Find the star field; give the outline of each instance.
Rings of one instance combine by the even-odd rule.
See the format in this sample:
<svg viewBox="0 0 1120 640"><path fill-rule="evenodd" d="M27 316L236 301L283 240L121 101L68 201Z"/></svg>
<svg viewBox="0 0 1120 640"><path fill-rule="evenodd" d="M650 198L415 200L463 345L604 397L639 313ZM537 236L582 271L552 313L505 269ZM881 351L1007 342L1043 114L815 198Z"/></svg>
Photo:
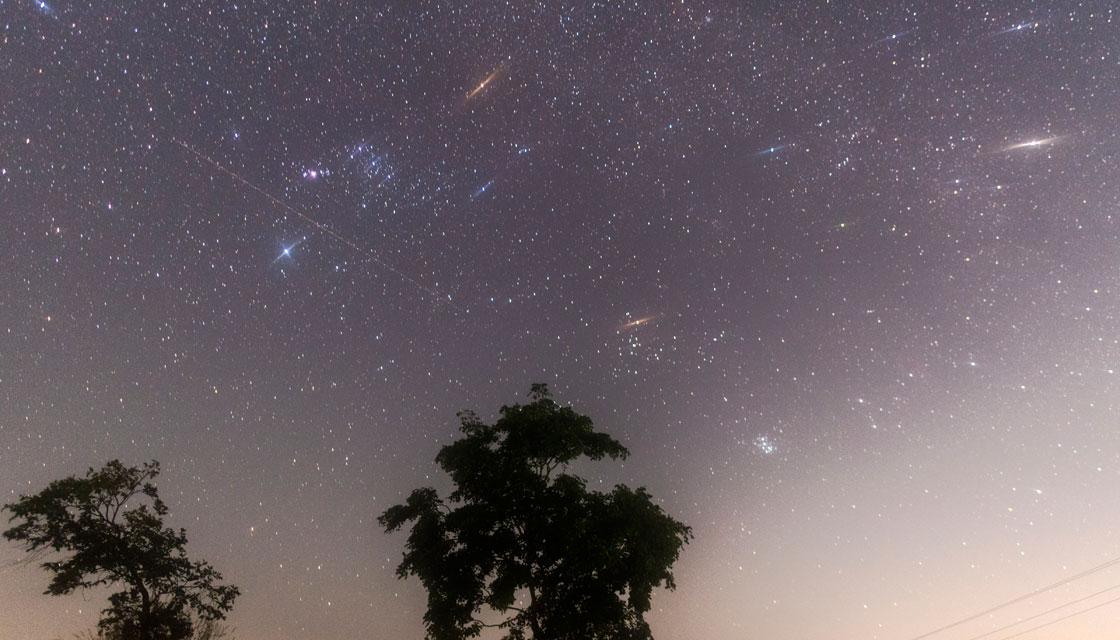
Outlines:
<svg viewBox="0 0 1120 640"><path fill-rule="evenodd" d="M632 450L625 465L581 468L593 482L644 485L696 533L677 567L678 591L657 594L649 620L658 639L907 639L1120 555L1120 383L1120 16L1110 2L749 3L729 2L95 2L0 0L0 485L4 502L109 459L162 462L161 491L192 549L243 589L230 620L240 639L422 638L422 588L394 576L404 537L383 535L375 517L419 484L443 485L432 458L457 432L456 410L474 407L485 419L541 381ZM41 597L47 578L10 546L0 548L0 638L62 638L95 625L103 596ZM1119 567L936 636L965 639L1120 582ZM1101 638L1120 621L1120 604L1056 624L1036 637Z"/></svg>

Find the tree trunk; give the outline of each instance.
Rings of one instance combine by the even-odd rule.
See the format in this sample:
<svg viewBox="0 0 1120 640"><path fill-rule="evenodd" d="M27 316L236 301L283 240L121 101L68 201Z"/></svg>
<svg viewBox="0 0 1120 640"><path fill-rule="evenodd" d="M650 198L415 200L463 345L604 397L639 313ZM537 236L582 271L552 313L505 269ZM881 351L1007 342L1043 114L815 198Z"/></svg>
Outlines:
<svg viewBox="0 0 1120 640"><path fill-rule="evenodd" d="M534 606L537 595L535 587L530 582L529 586L530 600L529 612L532 612L528 619L529 625L533 635L533 640L546 640L536 615L536 611Z"/></svg>
<svg viewBox="0 0 1120 640"><path fill-rule="evenodd" d="M141 583L137 586L141 596L141 605L142 603L140 626L141 635L143 640L156 640L156 636L151 614L151 601L150 596L146 588Z"/></svg>

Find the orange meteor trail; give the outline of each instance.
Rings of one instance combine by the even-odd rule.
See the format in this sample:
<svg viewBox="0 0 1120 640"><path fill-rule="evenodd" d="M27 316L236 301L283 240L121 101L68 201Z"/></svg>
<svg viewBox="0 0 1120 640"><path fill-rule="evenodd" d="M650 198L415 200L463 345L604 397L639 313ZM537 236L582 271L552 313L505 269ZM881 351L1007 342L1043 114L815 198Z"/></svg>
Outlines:
<svg viewBox="0 0 1120 640"><path fill-rule="evenodd" d="M466 99L470 100L484 90L491 82L497 78L502 70L502 66L499 66L482 80L474 89L467 93Z"/></svg>
<svg viewBox="0 0 1120 640"><path fill-rule="evenodd" d="M657 315L650 315L627 322L622 325L621 329L625 330L642 326L652 321L657 318Z"/></svg>

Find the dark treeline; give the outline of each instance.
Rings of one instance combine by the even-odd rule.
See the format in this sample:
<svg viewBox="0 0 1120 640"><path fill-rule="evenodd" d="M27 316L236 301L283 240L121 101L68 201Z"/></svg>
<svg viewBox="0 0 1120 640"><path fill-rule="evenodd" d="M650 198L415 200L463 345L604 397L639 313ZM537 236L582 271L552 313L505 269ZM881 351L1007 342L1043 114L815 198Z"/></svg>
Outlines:
<svg viewBox="0 0 1120 640"><path fill-rule="evenodd" d="M378 520L388 533L410 526L398 576L418 578L429 593L424 625L430 640L463 640L495 628L508 640L649 640L653 637L645 620L654 588L675 588L671 568L691 536L690 528L666 514L645 489L618 485L607 493L588 490L585 480L567 471L570 464L579 460L625 459L629 451L608 434L596 431L591 419L553 401L546 385L532 385L529 404L500 407L498 421L488 425L470 410L460 413L462 437L440 450L435 461L452 479L455 489L445 498L431 488L416 488L404 503L387 509ZM90 640L215 640L231 637L223 623L240 592L208 563L187 557L185 531L164 524L168 511L153 482L159 473L158 461L130 467L114 459L99 469L51 482L44 490L6 505L12 526L2 533L6 539L22 544L51 576L45 594L61 595L96 586L115 588Z"/></svg>

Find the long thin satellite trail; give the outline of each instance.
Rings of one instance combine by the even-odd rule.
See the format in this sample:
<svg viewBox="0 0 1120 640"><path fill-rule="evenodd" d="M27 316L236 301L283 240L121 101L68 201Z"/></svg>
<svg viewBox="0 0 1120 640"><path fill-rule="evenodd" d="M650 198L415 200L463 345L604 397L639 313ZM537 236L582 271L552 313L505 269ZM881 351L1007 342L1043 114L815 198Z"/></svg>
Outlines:
<svg viewBox="0 0 1120 640"><path fill-rule="evenodd" d="M179 139L172 138L173 141L191 154L198 160L222 172L240 184L254 191L279 207L303 220L317 230L356 251L363 254L372 262L396 275L406 282L439 300L453 304L451 296L425 285L406 273L381 259L372 250L362 246L340 234L324 224L253 183L236 172Z"/></svg>
<svg viewBox="0 0 1120 640"><path fill-rule="evenodd" d="M1120 556L1070 577L1040 588L1021 596L1012 599L967 617L914 637L909 640L920 640L975 620L1005 607L1018 603L1056 588L1114 566L1120 563Z"/></svg>

